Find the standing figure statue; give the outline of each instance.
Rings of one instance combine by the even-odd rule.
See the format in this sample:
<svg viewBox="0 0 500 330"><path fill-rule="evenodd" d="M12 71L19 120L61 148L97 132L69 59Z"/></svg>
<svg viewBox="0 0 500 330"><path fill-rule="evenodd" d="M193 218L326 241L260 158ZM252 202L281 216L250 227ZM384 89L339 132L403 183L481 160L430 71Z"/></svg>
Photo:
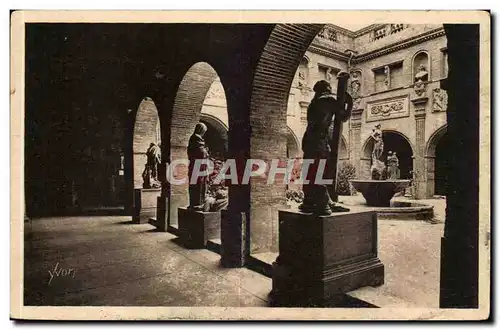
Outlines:
<svg viewBox="0 0 500 330"><path fill-rule="evenodd" d="M330 83L324 79L316 83L313 89L315 94L307 110L307 127L302 142L302 148L304 153L303 158L315 161L309 167L306 178L310 182L303 185L304 201L299 207L302 212L313 213L317 215L328 215L332 213L333 208L336 212L338 208L332 200L327 185L316 183L316 175L319 168L320 160L323 160L326 164L324 173L328 172L328 161L333 153L338 154L338 145L332 145L332 139L329 135L330 129L334 115L336 120L344 122L349 118L352 107L352 99L349 94L344 95L339 99L343 100L341 105L332 93L332 89ZM344 88L337 91L346 90L347 77L341 76L343 82ZM335 165L330 162L330 166ZM340 132L333 132L336 134Z"/></svg>
<svg viewBox="0 0 500 330"><path fill-rule="evenodd" d="M190 137L187 151L189 160L188 172L189 188L189 208L196 210L202 211L206 202L208 181L208 177L206 176L199 177L195 183L191 184L191 179L193 172L195 161L199 159L209 159L209 153L205 143L204 136L207 130L207 126L202 123L198 123L195 128L194 132ZM199 171L203 171L205 165L202 164Z"/></svg>
<svg viewBox="0 0 500 330"><path fill-rule="evenodd" d="M383 153L384 145L383 139L382 137L381 124L376 124L375 128L372 130L372 134L371 135L374 140L374 145L372 153L372 159L380 160L381 157Z"/></svg>
<svg viewBox="0 0 500 330"><path fill-rule="evenodd" d="M151 143L147 151L146 150L147 161L144 170L142 174L143 180L143 188L147 189L150 188L160 188L161 184L158 178L158 172L159 166L161 162L161 150L160 145L156 145L155 143Z"/></svg>
<svg viewBox="0 0 500 330"><path fill-rule="evenodd" d="M399 167L399 161L396 155L396 152L389 151L388 153L387 162L387 166L388 178L391 179L399 179L400 174Z"/></svg>
<svg viewBox="0 0 500 330"><path fill-rule="evenodd" d="M384 163L381 159L384 149L384 144L382 136L381 124L376 124L374 130L373 128L371 136L374 140L374 144L372 154L371 179L376 180L385 179L387 175L386 171L386 167Z"/></svg>

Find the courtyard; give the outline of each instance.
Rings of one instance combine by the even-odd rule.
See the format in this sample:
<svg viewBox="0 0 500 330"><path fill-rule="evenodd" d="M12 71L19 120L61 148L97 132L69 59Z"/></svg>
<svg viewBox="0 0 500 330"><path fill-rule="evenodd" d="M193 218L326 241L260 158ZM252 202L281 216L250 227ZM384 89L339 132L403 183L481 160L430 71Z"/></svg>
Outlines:
<svg viewBox="0 0 500 330"><path fill-rule="evenodd" d="M70 306L194 306L263 307L268 305L268 295L271 290L272 282L270 278L246 268L221 268L219 255L207 249L189 250L178 244L178 237L169 233L157 232L150 224L132 224L127 217L113 216L95 216L91 217L57 217L33 219L30 231L32 236L25 244L25 305ZM397 307L414 307L439 308L439 298L440 238L443 234L445 205L445 199L424 200L434 206L436 218L441 221L436 224L420 221L396 220L378 220L379 256L385 267L385 285L376 288L366 287L347 293L353 297L382 308Z"/></svg>

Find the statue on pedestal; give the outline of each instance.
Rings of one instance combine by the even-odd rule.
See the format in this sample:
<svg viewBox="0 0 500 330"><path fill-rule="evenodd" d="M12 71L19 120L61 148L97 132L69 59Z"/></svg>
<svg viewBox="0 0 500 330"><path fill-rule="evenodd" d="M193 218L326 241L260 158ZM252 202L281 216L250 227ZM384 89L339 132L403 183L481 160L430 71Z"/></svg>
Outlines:
<svg viewBox="0 0 500 330"><path fill-rule="evenodd" d="M326 163L325 173L329 172L328 167L336 166L338 155L338 146L340 135L340 128L342 123L349 119L352 108L352 99L346 91L349 75L345 73L340 73L338 78L339 80L339 86L338 90L340 97L337 99L332 93L332 89L330 83L325 80L318 81L313 88L315 94L307 110L307 126L302 142L302 148L304 153L303 159L311 159L314 161L310 166L306 176L309 183L303 185L304 201L299 207L302 212L313 213L320 215L328 215L332 213L332 209L335 211L348 211L338 206L332 201L327 185L316 183L316 175L318 171L320 162L323 159ZM332 138L329 134L334 117L337 122L335 126ZM335 188L336 176L334 173L333 178L333 185Z"/></svg>
<svg viewBox="0 0 500 330"><path fill-rule="evenodd" d="M188 174L189 184L189 208L196 210L203 211L206 200L208 181L208 177L204 176L198 178L194 184L191 184L191 179L193 172L195 161L199 159L209 159L209 152L203 137L207 130L207 126L202 123L198 123L195 128L194 132L190 137L187 151L189 160ZM202 164L199 171L203 171L205 165Z"/></svg>
<svg viewBox="0 0 500 330"><path fill-rule="evenodd" d="M147 189L154 188L160 188L161 184L158 178L158 169L161 162L161 152L160 145L156 145L155 143L151 143L146 153L147 159L146 165L144 170L142 174L143 181L143 188Z"/></svg>
<svg viewBox="0 0 500 330"><path fill-rule="evenodd" d="M376 124L374 130L373 128L371 136L374 140L374 145L372 153L371 180L378 180L386 178L386 167L384 163L381 159L383 153L384 145L382 135L381 124Z"/></svg>

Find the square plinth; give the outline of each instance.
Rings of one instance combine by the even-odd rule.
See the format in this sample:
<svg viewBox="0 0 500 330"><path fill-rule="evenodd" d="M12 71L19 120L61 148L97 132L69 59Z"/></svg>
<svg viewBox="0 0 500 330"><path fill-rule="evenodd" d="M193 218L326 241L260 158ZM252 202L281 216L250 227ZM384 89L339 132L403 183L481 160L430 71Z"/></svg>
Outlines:
<svg viewBox="0 0 500 330"><path fill-rule="evenodd" d="M156 217L157 203L157 199L161 194L161 188L154 188L150 189L134 189L134 209L133 222L140 224L149 222L149 218Z"/></svg>
<svg viewBox="0 0 500 330"><path fill-rule="evenodd" d="M198 211L187 208L179 207L178 212L179 234L181 243L187 248L200 249L205 247L209 239L220 238L220 227L221 219L220 212L206 212Z"/></svg>
<svg viewBox="0 0 500 330"><path fill-rule="evenodd" d="M384 284L384 267L377 255L377 215L374 211L334 213L328 216L320 216L287 210L279 212L279 255L273 266L273 279L272 300L274 305L281 306L330 306L345 293L366 286L378 286Z"/></svg>

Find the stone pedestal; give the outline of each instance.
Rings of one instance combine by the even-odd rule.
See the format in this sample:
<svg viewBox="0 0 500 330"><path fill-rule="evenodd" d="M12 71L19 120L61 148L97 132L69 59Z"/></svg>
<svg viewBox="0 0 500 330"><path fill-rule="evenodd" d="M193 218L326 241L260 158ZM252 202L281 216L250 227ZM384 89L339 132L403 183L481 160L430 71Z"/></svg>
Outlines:
<svg viewBox="0 0 500 330"><path fill-rule="evenodd" d="M246 257L248 253L246 245L246 216L244 212L236 212L232 213L227 210L221 210L221 267L234 268L243 267L246 262Z"/></svg>
<svg viewBox="0 0 500 330"><path fill-rule="evenodd" d="M157 197L159 197L161 193L161 188L152 188L150 189L134 189L134 207L133 222L141 224L144 223L148 223L150 217L156 217L156 211Z"/></svg>
<svg viewBox="0 0 500 330"><path fill-rule="evenodd" d="M168 228L167 221L168 218L167 213L167 209L168 201L166 197L158 196L157 198L156 211L156 215L154 218L150 218L149 223L153 225L157 228L158 231L166 232Z"/></svg>
<svg viewBox="0 0 500 330"><path fill-rule="evenodd" d="M188 208L180 207L178 210L179 234L181 242L185 247L195 249L201 249L205 247L209 239L220 238L220 229L221 217L220 212L208 212L196 211Z"/></svg>
<svg viewBox="0 0 500 330"><path fill-rule="evenodd" d="M272 306L335 306L335 301L341 301L344 293L366 286L378 286L384 284L384 266L378 258L377 253L377 215L374 211L336 213L329 216L317 216L289 210L279 212L279 244L280 254L273 266L273 286L271 294Z"/></svg>

